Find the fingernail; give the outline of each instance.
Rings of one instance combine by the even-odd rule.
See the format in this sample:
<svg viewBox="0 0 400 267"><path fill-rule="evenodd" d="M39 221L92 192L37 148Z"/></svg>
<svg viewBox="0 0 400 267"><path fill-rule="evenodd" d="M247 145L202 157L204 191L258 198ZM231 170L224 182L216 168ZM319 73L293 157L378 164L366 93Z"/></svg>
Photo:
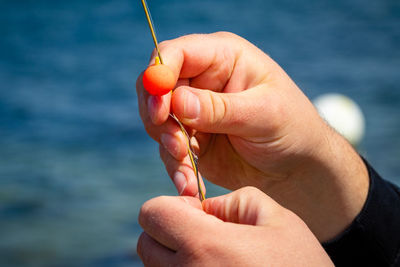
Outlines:
<svg viewBox="0 0 400 267"><path fill-rule="evenodd" d="M187 183L185 175L181 172L177 171L174 175L173 177L173 181L176 187L178 192L179 192L179 195L183 195L182 194L186 187Z"/></svg>
<svg viewBox="0 0 400 267"><path fill-rule="evenodd" d="M200 103L199 99L196 95L189 91L186 91L185 99L184 112L184 117L187 119L195 119L199 116L200 112Z"/></svg>
<svg viewBox="0 0 400 267"><path fill-rule="evenodd" d="M152 121L154 121L154 117L156 112L159 101L159 97L150 95L148 98L147 103L148 112L150 117Z"/></svg>
<svg viewBox="0 0 400 267"><path fill-rule="evenodd" d="M179 147L178 140L173 136L169 134L165 133L164 133L160 135L160 140L162 144L166 149L174 158L178 158L179 151Z"/></svg>

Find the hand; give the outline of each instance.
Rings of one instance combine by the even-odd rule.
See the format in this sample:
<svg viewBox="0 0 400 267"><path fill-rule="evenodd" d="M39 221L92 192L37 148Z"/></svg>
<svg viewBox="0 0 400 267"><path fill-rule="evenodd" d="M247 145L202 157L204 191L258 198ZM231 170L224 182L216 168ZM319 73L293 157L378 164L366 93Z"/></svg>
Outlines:
<svg viewBox="0 0 400 267"><path fill-rule="evenodd" d="M205 200L203 204L204 212L200 200L190 197L159 197L146 202L142 207L139 217L139 222L144 230L138 241L137 250L145 266L289 266L334 266L317 240L301 219L291 212L285 209L260 191L254 188L247 187L227 195Z"/></svg>
<svg viewBox="0 0 400 267"><path fill-rule="evenodd" d="M192 141L196 145L201 174L212 182L232 190L248 185L257 187L300 216L307 224L318 238L323 241L333 237L346 228L360 211L365 201L368 189L368 175L361 159L348 143L325 124L307 98L280 67L269 57L244 39L229 33L218 33L207 35L192 35L161 43L160 48L165 64L172 68L177 78L177 87L174 93L159 97L149 96L143 88L140 76L137 83L140 113L147 131L156 140L161 143L160 150L161 157L180 194L193 196L197 194L196 180L189 163L185 140L177 125L168 115L171 110L188 128L193 135Z"/></svg>

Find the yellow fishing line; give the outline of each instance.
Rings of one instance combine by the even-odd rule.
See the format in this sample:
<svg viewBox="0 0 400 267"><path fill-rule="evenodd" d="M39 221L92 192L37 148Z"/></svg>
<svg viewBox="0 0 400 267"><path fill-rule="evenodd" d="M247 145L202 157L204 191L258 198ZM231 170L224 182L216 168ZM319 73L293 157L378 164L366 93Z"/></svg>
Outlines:
<svg viewBox="0 0 400 267"><path fill-rule="evenodd" d="M182 124L178 121L178 123L182 131L186 137L188 154L193 168L195 174L196 174L198 189L199 193L199 197L202 202L205 198L205 195L202 187L201 184L199 176L199 172L197 166L197 156L193 153L192 148L190 142L190 138L187 133Z"/></svg>
<svg viewBox="0 0 400 267"><path fill-rule="evenodd" d="M194 172L196 176L199 195L200 202L201 201L205 200L205 196L203 188L201 185L198 168L197 163L198 159L194 152L193 152L190 140L190 137L182 124L178 119L172 112L170 115L178 124L183 134L185 135L186 139L188 153L191 163ZM148 9L147 4L145 0L141 0L146 16L147 20L151 33L154 43L158 55L155 59L155 64L163 64L163 62L160 51L158 45L158 43L152 21L150 12Z"/></svg>
<svg viewBox="0 0 400 267"><path fill-rule="evenodd" d="M145 0L141 0L146 16L147 20L151 33L154 43L156 49L158 54L158 56L160 60L161 64L164 64L162 59L160 51L158 46L158 42L157 40L155 31L153 25L152 19L150 13L149 9L148 11L147 3Z"/></svg>

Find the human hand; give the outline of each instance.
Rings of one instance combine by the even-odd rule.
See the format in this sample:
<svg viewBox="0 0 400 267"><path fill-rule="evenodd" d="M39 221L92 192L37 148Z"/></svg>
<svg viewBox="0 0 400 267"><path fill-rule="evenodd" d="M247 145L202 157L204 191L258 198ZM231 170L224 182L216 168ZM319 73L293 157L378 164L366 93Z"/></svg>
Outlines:
<svg viewBox="0 0 400 267"><path fill-rule="evenodd" d="M197 194L197 184L187 155L185 139L178 126L168 115L171 109L193 135L192 141L199 157L199 169L202 175L212 182L232 190L248 185L254 186L267 193L281 204L295 212L305 221L320 240L326 240L333 237L347 226L361 210L366 197L368 185L366 169L361 160L348 143L326 125L307 98L282 69L269 57L249 42L235 35L228 33L216 33L208 35L192 35L161 43L160 48L165 64L172 68L177 78L177 87L174 92L162 97L149 96L144 89L139 76L137 85L140 113L146 129L150 136L161 143L160 150L161 157L180 194L193 196Z"/></svg>
<svg viewBox="0 0 400 267"><path fill-rule="evenodd" d="M332 262L317 240L302 220L293 213L278 204L260 191L254 188L247 187L226 195L205 200L202 205L198 199L190 197L159 197L146 202L142 207L139 217L139 222L144 230L138 241L137 251L145 266L286 266L333 266Z"/></svg>
<svg viewBox="0 0 400 267"><path fill-rule="evenodd" d="M294 170L303 167L305 159L315 152L315 148L321 140L319 130L310 134L309 127L319 129L316 124L322 121L307 99L279 66L260 50L245 40L229 33L217 33L210 35L192 35L161 43L160 48L165 62L179 78L175 92L162 97L151 96L144 90L140 76L137 85L141 117L149 134L166 148L176 161L173 165L168 155L162 153L163 161L168 161L167 168L172 177L184 163L187 153L185 140L175 122L169 117L170 107L183 124L196 131L194 142L197 146L201 173L212 182L232 190L239 188L245 185L251 185L264 189L277 181L287 180ZM185 190L180 188L185 194L196 193L197 187L190 187ZM187 180L193 177L190 171L183 170ZM305 116L297 116L300 109Z"/></svg>

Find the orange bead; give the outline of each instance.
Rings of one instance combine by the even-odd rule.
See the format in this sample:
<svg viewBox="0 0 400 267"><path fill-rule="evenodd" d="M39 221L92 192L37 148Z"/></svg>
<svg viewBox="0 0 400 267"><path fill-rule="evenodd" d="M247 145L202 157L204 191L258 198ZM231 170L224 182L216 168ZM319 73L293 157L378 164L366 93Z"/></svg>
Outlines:
<svg viewBox="0 0 400 267"><path fill-rule="evenodd" d="M143 79L142 79L144 87L151 95L155 95L160 96L164 95L173 90L176 84L175 76L171 69L167 66L162 64L153 64L146 69L143 75Z"/></svg>

